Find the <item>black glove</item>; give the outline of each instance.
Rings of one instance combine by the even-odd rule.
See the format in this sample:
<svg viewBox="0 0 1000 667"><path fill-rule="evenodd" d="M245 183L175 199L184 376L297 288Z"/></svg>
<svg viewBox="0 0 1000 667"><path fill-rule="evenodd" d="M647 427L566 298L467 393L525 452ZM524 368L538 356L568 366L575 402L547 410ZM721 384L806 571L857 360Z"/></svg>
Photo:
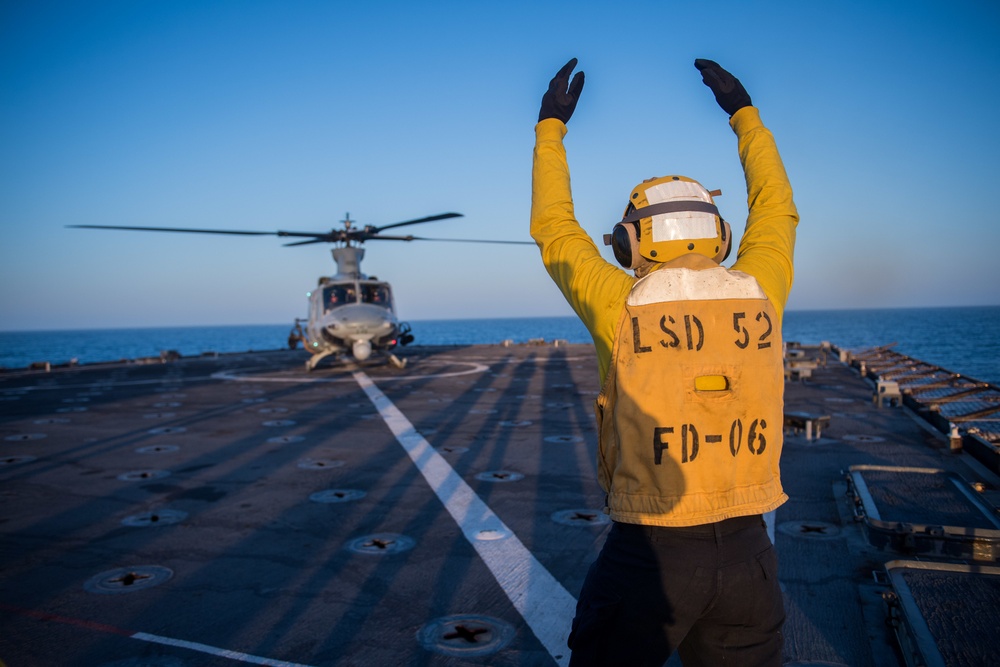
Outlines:
<svg viewBox="0 0 1000 667"><path fill-rule="evenodd" d="M577 64L577 59L573 58L561 69L550 82L548 90L543 96L539 116L539 122L548 118L555 118L567 123L574 111L584 84L584 72L577 72L570 83L568 77Z"/></svg>
<svg viewBox="0 0 1000 667"><path fill-rule="evenodd" d="M703 81L712 91L719 105L730 117L743 107L752 106L751 98L738 79L713 61L704 59L696 59L694 65L702 73Z"/></svg>

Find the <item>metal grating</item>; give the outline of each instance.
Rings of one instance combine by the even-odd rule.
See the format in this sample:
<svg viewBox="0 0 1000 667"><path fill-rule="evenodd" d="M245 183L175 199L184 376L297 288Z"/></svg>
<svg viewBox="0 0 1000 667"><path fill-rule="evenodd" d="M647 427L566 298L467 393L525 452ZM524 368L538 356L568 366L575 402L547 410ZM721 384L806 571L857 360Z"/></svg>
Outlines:
<svg viewBox="0 0 1000 667"><path fill-rule="evenodd" d="M889 600L890 612L907 664L918 664L927 666L974 667L996 663L996 628L1000 626L1000 568L954 564L902 561L893 561L885 565L895 596Z"/></svg>

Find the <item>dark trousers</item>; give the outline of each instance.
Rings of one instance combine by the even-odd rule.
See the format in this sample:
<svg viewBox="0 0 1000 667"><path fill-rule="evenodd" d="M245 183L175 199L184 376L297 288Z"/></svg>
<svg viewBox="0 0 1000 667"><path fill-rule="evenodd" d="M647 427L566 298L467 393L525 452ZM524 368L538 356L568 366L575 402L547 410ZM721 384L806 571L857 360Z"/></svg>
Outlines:
<svg viewBox="0 0 1000 667"><path fill-rule="evenodd" d="M694 527L671 528L615 523L584 582L568 642L572 652L570 667L604 666L659 667L677 650L685 667L757 667L781 665L783 640L781 630L785 615L777 574L777 559L760 514Z"/></svg>

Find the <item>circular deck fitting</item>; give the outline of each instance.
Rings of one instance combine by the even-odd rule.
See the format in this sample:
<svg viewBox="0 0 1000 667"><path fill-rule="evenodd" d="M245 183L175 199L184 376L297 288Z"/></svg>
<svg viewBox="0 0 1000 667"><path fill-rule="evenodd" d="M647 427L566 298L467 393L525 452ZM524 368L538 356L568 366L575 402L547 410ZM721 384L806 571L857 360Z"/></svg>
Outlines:
<svg viewBox="0 0 1000 667"><path fill-rule="evenodd" d="M80 406L78 407L64 407L56 409L56 413L78 413L87 412L88 408Z"/></svg>
<svg viewBox="0 0 1000 667"><path fill-rule="evenodd" d="M25 433L21 434L17 434L4 437L4 441L19 442L43 439L47 437L47 435L42 433Z"/></svg>
<svg viewBox="0 0 1000 667"><path fill-rule="evenodd" d="M530 420L504 420L499 422L499 425L503 427L523 427L532 425L534 423Z"/></svg>
<svg viewBox="0 0 1000 667"><path fill-rule="evenodd" d="M145 512L127 517L121 521L122 525L132 527L142 527L177 524L187 518L188 514L180 510L164 509L164 510Z"/></svg>
<svg viewBox="0 0 1000 667"><path fill-rule="evenodd" d="M188 430L184 427L158 427L147 431L148 434L154 435L175 434L184 433Z"/></svg>
<svg viewBox="0 0 1000 667"><path fill-rule="evenodd" d="M786 535L815 540L823 540L836 538L840 536L840 528L836 525L820 521L804 521L800 520L781 523L777 526L777 530Z"/></svg>
<svg viewBox="0 0 1000 667"><path fill-rule="evenodd" d="M507 646L515 635L514 627L498 619L482 615L453 615L433 620L419 629L416 638L423 648L432 652L455 657L479 657L494 654Z"/></svg>
<svg viewBox="0 0 1000 667"><path fill-rule="evenodd" d="M137 471L131 471L118 475L117 478L122 481L147 481L164 478L170 476L170 472L165 470L141 470Z"/></svg>
<svg viewBox="0 0 1000 667"><path fill-rule="evenodd" d="M304 441L305 438L303 436L291 435L285 436L279 436L266 439L268 443L283 444L287 444Z"/></svg>
<svg viewBox="0 0 1000 667"><path fill-rule="evenodd" d="M438 448L438 451L444 453L463 453L469 451L469 447L457 446L445 446Z"/></svg>
<svg viewBox="0 0 1000 667"><path fill-rule="evenodd" d="M268 427L281 427L292 426L297 423L293 420L270 420L265 422L261 425Z"/></svg>
<svg viewBox="0 0 1000 667"><path fill-rule="evenodd" d="M158 409L163 408L174 408L181 407L182 403L174 401L167 401L154 403L150 406Z"/></svg>
<svg viewBox="0 0 1000 667"><path fill-rule="evenodd" d="M269 399L262 397L254 397L252 398L245 398L240 401L244 404L255 404L264 403L268 401Z"/></svg>
<svg viewBox="0 0 1000 667"><path fill-rule="evenodd" d="M357 553L375 555L387 555L406 551L412 548L416 544L413 539L403 535L390 533L380 533L357 538L348 543L348 548Z"/></svg>
<svg viewBox="0 0 1000 667"><path fill-rule="evenodd" d="M161 419L174 418L176 415L176 413L170 412L160 412L156 413L147 413L143 415L143 418L148 419Z"/></svg>
<svg viewBox="0 0 1000 667"><path fill-rule="evenodd" d="M576 385L572 383L558 383L560 384L554 384L548 386L551 388L574 388Z"/></svg>
<svg viewBox="0 0 1000 667"><path fill-rule="evenodd" d="M541 399L541 396L537 394L523 394L515 396L519 400L537 400Z"/></svg>
<svg viewBox="0 0 1000 667"><path fill-rule="evenodd" d="M563 525L582 526L596 526L605 525L611 522L610 517L601 510L587 509L571 509L556 512L551 515L552 520Z"/></svg>
<svg viewBox="0 0 1000 667"><path fill-rule="evenodd" d="M824 399L825 402L846 404L847 403L853 403L855 399L840 397L828 397Z"/></svg>
<svg viewBox="0 0 1000 667"><path fill-rule="evenodd" d="M364 491L355 489L331 489L313 493L308 497L311 501L326 504L348 502L361 499L367 494Z"/></svg>
<svg viewBox="0 0 1000 667"><path fill-rule="evenodd" d="M179 393L175 392L171 393L162 393L163 390L159 390L161 393L161 398L170 400L173 399L181 399L186 397L186 393Z"/></svg>
<svg viewBox="0 0 1000 667"><path fill-rule="evenodd" d="M485 529L482 529L476 532L475 539L481 541L494 541L508 538L512 533L509 531L502 528L489 528Z"/></svg>
<svg viewBox="0 0 1000 667"><path fill-rule="evenodd" d="M38 425L55 424L66 424L71 422L71 420L64 418L48 418L44 419L38 419L33 422Z"/></svg>
<svg viewBox="0 0 1000 667"><path fill-rule="evenodd" d="M477 480L500 483L513 482L518 481L524 478L523 474L515 472L501 470L499 471L488 471L480 473L474 476Z"/></svg>
<svg viewBox="0 0 1000 667"><path fill-rule="evenodd" d="M32 462L36 460L37 457L25 455L15 455L11 456L0 456L0 466L13 465Z"/></svg>
<svg viewBox="0 0 1000 667"><path fill-rule="evenodd" d="M498 413L498 409L472 409L468 411L469 414L482 415L490 414L494 414Z"/></svg>
<svg viewBox="0 0 1000 667"><path fill-rule="evenodd" d="M154 445L150 446L147 446L136 449L136 453L144 454L155 453L167 453L177 451L181 448L176 445Z"/></svg>
<svg viewBox="0 0 1000 667"><path fill-rule="evenodd" d="M851 434L842 436L840 439L847 442L866 443L872 443L885 442L885 437L863 434Z"/></svg>
<svg viewBox="0 0 1000 667"><path fill-rule="evenodd" d="M138 566L121 568L95 575L84 584L84 588L89 592L103 594L116 594L132 592L149 588L165 582L171 579L174 572L168 568L159 566Z"/></svg>
<svg viewBox="0 0 1000 667"><path fill-rule="evenodd" d="M288 409L283 407L266 407L258 410L258 414L283 414L288 412Z"/></svg>
<svg viewBox="0 0 1000 667"><path fill-rule="evenodd" d="M478 388L474 389L475 392L482 393L487 393L496 392L497 390L496 388L490 387L486 387L482 388Z"/></svg>
<svg viewBox="0 0 1000 667"><path fill-rule="evenodd" d="M345 465L345 461L341 460L325 459L304 459L298 462L298 467L304 469L323 469L343 467Z"/></svg>
<svg viewBox="0 0 1000 667"><path fill-rule="evenodd" d="M573 435L556 435L543 438L546 443L559 444L574 444L583 442L584 440L583 436Z"/></svg>
<svg viewBox="0 0 1000 667"><path fill-rule="evenodd" d="M562 410L571 408L576 407L577 403L567 402L549 402L545 403L545 408L549 408Z"/></svg>

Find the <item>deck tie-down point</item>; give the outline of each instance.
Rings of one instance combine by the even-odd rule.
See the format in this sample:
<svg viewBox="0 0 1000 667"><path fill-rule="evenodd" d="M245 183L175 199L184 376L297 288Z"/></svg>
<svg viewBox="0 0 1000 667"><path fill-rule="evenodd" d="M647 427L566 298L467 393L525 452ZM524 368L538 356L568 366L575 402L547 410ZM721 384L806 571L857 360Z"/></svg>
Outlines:
<svg viewBox="0 0 1000 667"><path fill-rule="evenodd" d="M170 472L166 470L141 470L137 471L132 471L120 474L116 478L122 481L144 481L164 478L169 476Z"/></svg>
<svg viewBox="0 0 1000 667"><path fill-rule="evenodd" d="M355 489L331 489L312 493L309 497L311 501L319 503L338 503L347 502L363 498L367 494L364 491Z"/></svg>
<svg viewBox="0 0 1000 667"><path fill-rule="evenodd" d="M455 627L455 632L447 633L442 637L447 640L460 638L470 643L476 643L479 635L485 634L490 632L489 628L481 627L476 627L470 628L460 624Z"/></svg>
<svg viewBox="0 0 1000 667"><path fill-rule="evenodd" d="M836 538L840 536L840 528L836 525L820 521L800 521L791 521L782 523L777 526L777 530L786 535L794 537L817 540L822 540Z"/></svg>
<svg viewBox="0 0 1000 667"><path fill-rule="evenodd" d="M83 585L86 590L93 593L108 594L126 593L145 589L165 582L171 579L174 572L168 568L159 566L134 566L121 568L96 575Z"/></svg>
<svg viewBox="0 0 1000 667"><path fill-rule="evenodd" d="M152 575L130 572L122 576L107 580L112 583L119 583L124 586L130 586L139 581L149 579Z"/></svg>
<svg viewBox="0 0 1000 667"><path fill-rule="evenodd" d="M803 524L799 527L802 533L815 533L826 534L827 527L822 525L815 525Z"/></svg>
<svg viewBox="0 0 1000 667"><path fill-rule="evenodd" d="M521 480L525 477L522 473L502 470L496 471L488 471L477 474L475 478L481 481L501 483L513 482Z"/></svg>
<svg viewBox="0 0 1000 667"><path fill-rule="evenodd" d="M426 650L445 655L467 657L491 655L506 647L515 635L514 627L499 619L483 615L461 614L435 619L423 626L417 633L417 639Z"/></svg>
<svg viewBox="0 0 1000 667"><path fill-rule="evenodd" d="M179 510L169 509L161 509L163 510L145 512L129 516L122 520L122 525L132 527L144 527L162 525L169 525L179 523L188 517L187 513Z"/></svg>
<svg viewBox="0 0 1000 667"><path fill-rule="evenodd" d="M552 520L563 525L582 526L602 526L610 523L610 517L601 510L583 509L570 509L556 512L551 515Z"/></svg>
<svg viewBox="0 0 1000 667"><path fill-rule="evenodd" d="M397 553L411 549L415 544L414 540L404 535L389 533L380 533L357 538L349 544L349 548L357 553L383 555Z"/></svg>

